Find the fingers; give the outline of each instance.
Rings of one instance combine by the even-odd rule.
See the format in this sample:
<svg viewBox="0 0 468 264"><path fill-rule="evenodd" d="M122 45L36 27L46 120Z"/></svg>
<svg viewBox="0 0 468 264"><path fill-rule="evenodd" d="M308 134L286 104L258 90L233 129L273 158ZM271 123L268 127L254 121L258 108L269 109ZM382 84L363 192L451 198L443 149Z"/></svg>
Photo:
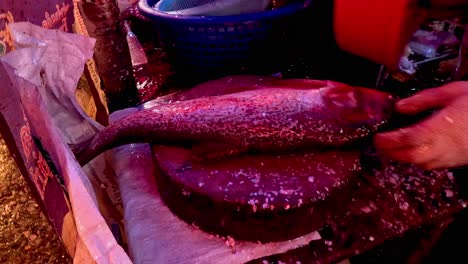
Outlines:
<svg viewBox="0 0 468 264"><path fill-rule="evenodd" d="M379 153L389 159L407 163L411 163L416 165L423 169L428 170L440 169L445 168L451 168L457 166L463 165L464 163L458 159L453 157L452 155L445 152L440 152L443 150L435 144L436 145L425 145L417 147L398 149L384 149L379 151Z"/></svg>
<svg viewBox="0 0 468 264"><path fill-rule="evenodd" d="M374 138L374 143L377 148L381 150L391 149L405 149L427 145L431 144L432 139L431 135L434 131L427 127L422 123L405 128L396 130L394 131L377 134Z"/></svg>
<svg viewBox="0 0 468 264"><path fill-rule="evenodd" d="M438 88L428 89L420 92L408 98L399 101L396 105L396 110L403 114L413 115L429 110L441 108L447 105L453 100L463 94L468 92L468 82L454 82Z"/></svg>
<svg viewBox="0 0 468 264"><path fill-rule="evenodd" d="M374 144L380 154L390 159L424 166L432 161L437 154L437 150L433 149L438 145L436 141L438 137L439 130L436 126L434 116L425 121L415 125L389 132L377 134L374 138Z"/></svg>
<svg viewBox="0 0 468 264"><path fill-rule="evenodd" d="M464 94L452 101L449 105L421 123L394 131L375 135L374 142L379 153L391 159L403 162L415 164L427 170L443 168L449 168L468 164L468 140L467 136L468 126L468 98L468 94Z"/></svg>
<svg viewBox="0 0 468 264"><path fill-rule="evenodd" d="M449 165L445 160L441 160L437 158L435 158L431 160L424 163L417 165L423 169L428 170L442 169L455 167L453 165Z"/></svg>
<svg viewBox="0 0 468 264"><path fill-rule="evenodd" d="M430 145L422 145L424 146L406 148L400 149L384 149L380 150L380 154L390 159L394 160L403 161L408 163L419 164L428 164L434 160L433 153Z"/></svg>

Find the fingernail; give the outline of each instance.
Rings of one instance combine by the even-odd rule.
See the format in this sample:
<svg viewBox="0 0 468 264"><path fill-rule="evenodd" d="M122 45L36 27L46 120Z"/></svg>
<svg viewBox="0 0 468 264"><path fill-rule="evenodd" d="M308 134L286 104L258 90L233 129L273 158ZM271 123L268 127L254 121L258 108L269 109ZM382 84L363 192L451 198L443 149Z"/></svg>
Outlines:
<svg viewBox="0 0 468 264"><path fill-rule="evenodd" d="M405 100L401 100L396 102L396 106L399 108L403 107L407 107L408 106Z"/></svg>
<svg viewBox="0 0 468 264"><path fill-rule="evenodd" d="M396 105L396 107L397 111L404 112L412 111L416 109L416 108L413 104L409 104L405 102L398 102Z"/></svg>

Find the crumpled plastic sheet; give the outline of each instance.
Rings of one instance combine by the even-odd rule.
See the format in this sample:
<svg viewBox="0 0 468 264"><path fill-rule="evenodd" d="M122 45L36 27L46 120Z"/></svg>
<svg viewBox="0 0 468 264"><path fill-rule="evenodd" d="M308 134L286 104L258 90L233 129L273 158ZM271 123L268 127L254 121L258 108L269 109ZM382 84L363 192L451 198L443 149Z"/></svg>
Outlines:
<svg viewBox="0 0 468 264"><path fill-rule="evenodd" d="M239 241L227 241L222 238L214 236L193 227L175 216L163 202L160 197L154 175L156 173L155 166L149 144L133 144L114 149L114 166L124 206L124 216L130 254L134 263L144 264L157 263L191 264L196 263L220 263L229 264L242 263L265 256L282 253L306 245L311 241L321 239L317 232L313 232L292 240L263 244ZM110 118L111 123L139 110L135 107L113 113Z"/></svg>
<svg viewBox="0 0 468 264"><path fill-rule="evenodd" d="M67 144L79 142L95 133L101 126L86 115L77 102L73 92L83 71L86 61L92 57L95 40L84 36L45 29L27 22L9 24L9 28L15 45L15 51L11 52L0 59L0 63L4 65L8 72L10 80L18 90L23 108L32 130L35 136L40 139L45 149L49 153L65 183L67 188L77 230L79 243L83 243L92 259L86 258L86 263L132 263L129 257L116 241L104 218L100 213L94 190L84 169L79 165ZM96 172L101 172L102 168L98 169L94 168Z"/></svg>

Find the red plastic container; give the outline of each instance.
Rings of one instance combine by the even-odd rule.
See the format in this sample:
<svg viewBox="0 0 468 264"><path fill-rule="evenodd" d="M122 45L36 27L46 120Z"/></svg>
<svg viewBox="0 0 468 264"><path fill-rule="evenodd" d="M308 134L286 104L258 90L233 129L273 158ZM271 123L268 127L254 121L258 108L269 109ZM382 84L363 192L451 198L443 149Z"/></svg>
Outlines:
<svg viewBox="0 0 468 264"><path fill-rule="evenodd" d="M426 16L426 11L418 7L416 1L412 0L335 0L334 15L334 28L336 40L341 49L351 53L368 59L380 64L383 64L390 68L396 68L403 53L405 45L408 43L412 35Z"/></svg>

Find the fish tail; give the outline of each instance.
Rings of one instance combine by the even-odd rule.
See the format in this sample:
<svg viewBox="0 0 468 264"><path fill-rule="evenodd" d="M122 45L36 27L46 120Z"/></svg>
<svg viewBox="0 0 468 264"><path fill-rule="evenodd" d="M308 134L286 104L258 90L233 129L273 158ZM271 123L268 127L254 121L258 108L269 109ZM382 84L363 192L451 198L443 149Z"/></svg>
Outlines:
<svg viewBox="0 0 468 264"><path fill-rule="evenodd" d="M90 158L89 148L90 146L97 134L81 142L74 144L69 144L70 149L71 149L80 165L83 166L89 162L92 158Z"/></svg>
<svg viewBox="0 0 468 264"><path fill-rule="evenodd" d="M106 127L97 133L93 136L83 141L73 145L69 145L77 160L82 167L91 161L105 151L113 148L119 145L118 142L122 138L123 134L126 130L126 126L116 125L111 125Z"/></svg>
<svg viewBox="0 0 468 264"><path fill-rule="evenodd" d="M160 135L161 129L158 122L149 122L147 115L143 111L134 115L128 116L111 125L106 127L87 140L71 146L77 160L83 166L104 152L120 146L135 143L151 143L155 137L154 135ZM154 119L158 120L160 118L157 117Z"/></svg>
<svg viewBox="0 0 468 264"><path fill-rule="evenodd" d="M106 151L122 145L133 143L137 143L139 141L131 139L127 140L123 139L124 134L114 128L107 127L103 130L91 138L79 143L74 146L74 151L75 157L81 166L84 166L102 153Z"/></svg>

